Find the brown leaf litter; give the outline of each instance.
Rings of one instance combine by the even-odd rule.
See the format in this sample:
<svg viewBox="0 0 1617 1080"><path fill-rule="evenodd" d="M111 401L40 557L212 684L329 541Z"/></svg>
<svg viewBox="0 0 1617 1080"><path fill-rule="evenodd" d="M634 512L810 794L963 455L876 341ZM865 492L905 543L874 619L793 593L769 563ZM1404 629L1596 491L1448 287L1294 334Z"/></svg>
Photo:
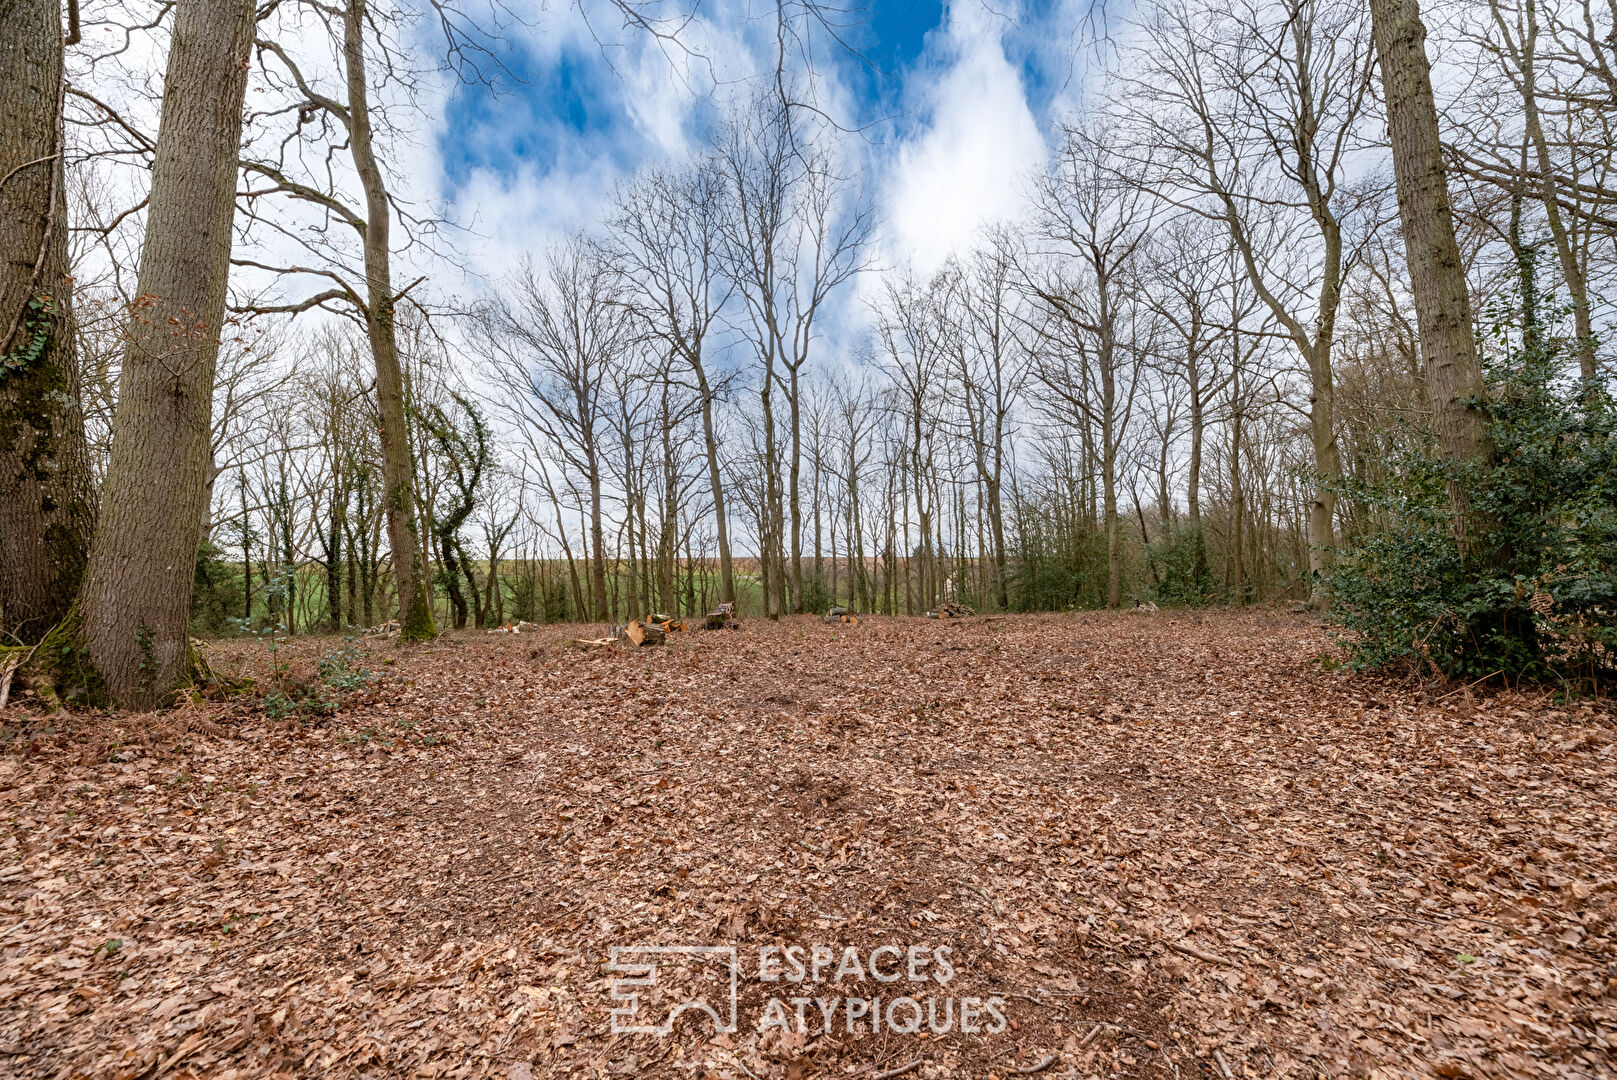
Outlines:
<svg viewBox="0 0 1617 1080"><path fill-rule="evenodd" d="M357 662L373 674L314 714L270 722L255 703L208 704L161 716L51 718L11 708L0 766L0 1074L22 1077L833 1077L1192 1076L1561 1077L1612 1074L1617 1028L1615 717L1607 705L1556 706L1546 694L1449 694L1328 670L1329 636L1306 618L1267 612L1166 613L937 619L868 618L859 626L802 619L675 635L661 648L578 650L576 626L512 636L452 635L426 647L362 642ZM737 1032L687 1010L667 1036L613 1032L613 948L650 945L734 946L741 959ZM914 947L950 958L954 979L925 985L937 997L1002 1001L1004 1029L922 1036L848 1020L846 1000L898 993L868 971ZM758 979L760 948L853 949L861 977L793 984ZM337 642L305 639L279 650L308 684ZM220 642L214 662L264 676L272 659L250 642ZM704 974L671 970L640 1010L671 1002ZM757 1030L772 997L791 1022Z"/></svg>

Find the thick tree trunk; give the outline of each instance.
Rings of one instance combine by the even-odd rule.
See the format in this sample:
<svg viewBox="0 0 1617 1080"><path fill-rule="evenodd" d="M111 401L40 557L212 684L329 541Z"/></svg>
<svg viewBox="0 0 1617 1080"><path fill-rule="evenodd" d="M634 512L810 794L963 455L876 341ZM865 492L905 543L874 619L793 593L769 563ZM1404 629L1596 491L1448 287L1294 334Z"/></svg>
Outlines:
<svg viewBox="0 0 1617 1080"><path fill-rule="evenodd" d="M1425 41L1417 0L1371 0L1370 9L1387 110L1400 215L1435 432L1446 457L1463 460L1485 458L1489 451L1480 413L1469 404L1483 393L1483 382L1475 347L1467 284L1455 235ZM1463 540L1466 530L1464 493L1451 487L1456 532Z"/></svg>
<svg viewBox="0 0 1617 1080"><path fill-rule="evenodd" d="M375 366L385 495L384 507L399 608L400 638L407 641L428 640L436 636L429 578L421 552L423 539L418 526L415 473L408 432L404 380L398 351L390 263L391 208L383 176L374 152L363 35L365 0L351 0L344 13L344 61L348 99L351 156L366 196L366 223L363 246L367 285L366 326Z"/></svg>
<svg viewBox="0 0 1617 1080"><path fill-rule="evenodd" d="M71 314L61 108L64 88L60 0L14 0L0 5L0 184L0 633L26 640L36 639L65 617L81 584L94 519L93 494L78 394L78 371Z"/></svg>
<svg viewBox="0 0 1617 1080"><path fill-rule="evenodd" d="M114 702L128 708L151 708L185 680L188 666L188 619L210 450L212 392L226 297L244 97L254 22L253 0L181 0L175 12L135 305L129 322L101 512L82 591L83 636L92 663Z"/></svg>

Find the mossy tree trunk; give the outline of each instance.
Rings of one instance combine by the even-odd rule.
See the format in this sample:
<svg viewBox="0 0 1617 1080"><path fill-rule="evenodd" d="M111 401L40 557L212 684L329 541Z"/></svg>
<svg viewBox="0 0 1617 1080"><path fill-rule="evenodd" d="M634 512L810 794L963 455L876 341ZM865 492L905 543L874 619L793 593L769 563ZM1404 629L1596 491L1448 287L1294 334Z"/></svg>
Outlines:
<svg viewBox="0 0 1617 1080"><path fill-rule="evenodd" d="M59 0L12 0L0 5L0 257L0 633L33 642L66 617L81 584L94 517L93 493L78 393L68 260L62 113L64 47Z"/></svg>
<svg viewBox="0 0 1617 1080"><path fill-rule="evenodd" d="M1417 0L1371 0L1370 10L1386 105L1401 223L1435 433L1445 456L1458 460L1484 459L1490 452L1481 414L1470 403L1481 397L1484 387L1474 336L1467 283L1455 233L1425 37ZM1451 485L1455 532L1464 543L1469 513L1463 491Z"/></svg>

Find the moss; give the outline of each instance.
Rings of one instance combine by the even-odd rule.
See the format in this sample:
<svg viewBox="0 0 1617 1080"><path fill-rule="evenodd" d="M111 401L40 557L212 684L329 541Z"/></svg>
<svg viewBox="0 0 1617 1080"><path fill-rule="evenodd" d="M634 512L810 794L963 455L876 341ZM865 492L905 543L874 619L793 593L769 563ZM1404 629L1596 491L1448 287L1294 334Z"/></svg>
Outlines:
<svg viewBox="0 0 1617 1080"><path fill-rule="evenodd" d="M400 631L400 641L423 641L432 640L437 634L432 611L427 599L427 590L418 582Z"/></svg>
<svg viewBox="0 0 1617 1080"><path fill-rule="evenodd" d="M83 620L78 605L74 602L65 618L46 634L40 643L30 665L42 686L36 687L44 695L47 687L53 693L59 704L71 707L106 707L110 702L110 694L104 681L92 663L83 633Z"/></svg>

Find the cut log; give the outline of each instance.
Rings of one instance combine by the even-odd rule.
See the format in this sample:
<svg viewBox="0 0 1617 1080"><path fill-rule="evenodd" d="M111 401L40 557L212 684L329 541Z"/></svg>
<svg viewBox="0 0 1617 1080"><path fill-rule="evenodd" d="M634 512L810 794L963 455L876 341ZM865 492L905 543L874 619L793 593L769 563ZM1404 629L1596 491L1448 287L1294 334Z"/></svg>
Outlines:
<svg viewBox="0 0 1617 1080"><path fill-rule="evenodd" d="M629 622L625 627L625 636L637 646L660 645L666 643L666 633L662 628L642 622L637 619Z"/></svg>
<svg viewBox="0 0 1617 1080"><path fill-rule="evenodd" d="M734 603L726 602L707 614L704 621L704 628L708 630L720 630L728 628L737 628L739 624L734 617Z"/></svg>

